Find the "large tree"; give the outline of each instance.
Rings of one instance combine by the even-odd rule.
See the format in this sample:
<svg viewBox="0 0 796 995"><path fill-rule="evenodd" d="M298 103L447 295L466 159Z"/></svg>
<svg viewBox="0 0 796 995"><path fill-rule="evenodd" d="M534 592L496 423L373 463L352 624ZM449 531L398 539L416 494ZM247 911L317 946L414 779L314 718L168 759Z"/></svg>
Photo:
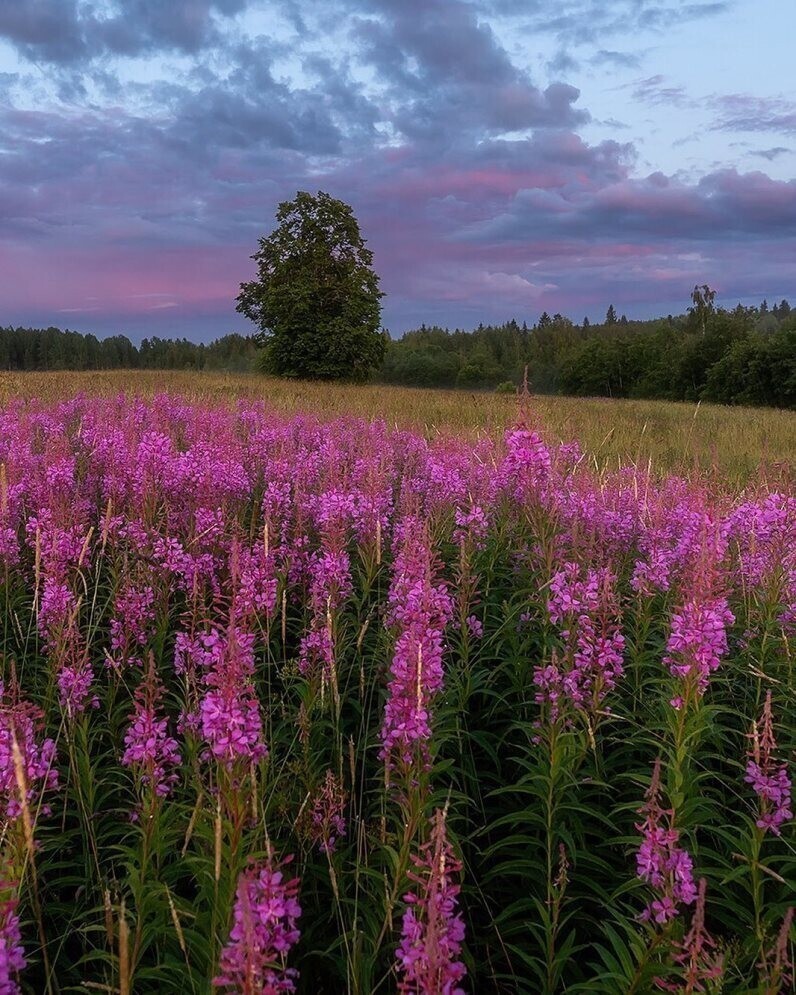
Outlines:
<svg viewBox="0 0 796 995"><path fill-rule="evenodd" d="M258 278L242 284L236 308L261 328L256 337L265 350L263 368L279 376L362 381L383 362L387 345L386 336L379 331L381 313L379 279L372 267L372 252L367 249L351 206L320 191L316 196L299 190L294 200L281 203L276 214L277 228L267 237L260 239L258 251L252 256L258 267Z"/></svg>

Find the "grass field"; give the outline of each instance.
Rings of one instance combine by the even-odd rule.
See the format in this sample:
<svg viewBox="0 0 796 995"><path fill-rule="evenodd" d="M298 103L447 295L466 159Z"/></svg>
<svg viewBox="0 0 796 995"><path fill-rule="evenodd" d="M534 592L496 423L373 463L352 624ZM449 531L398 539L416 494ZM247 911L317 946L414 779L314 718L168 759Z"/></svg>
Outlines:
<svg viewBox="0 0 796 995"><path fill-rule="evenodd" d="M789 475L796 462L796 412L660 402L542 396L531 396L526 406L526 417L543 431L550 442L578 440L590 459L603 467L650 463L654 475L676 472L690 476L697 470L735 487L760 479L769 484ZM414 429L429 438L441 433L500 434L518 418L517 399L489 393L376 386L355 386L283 381L252 375L153 371L106 371L91 373L0 373L0 405L14 397L37 398L47 402L82 394L105 397L122 392L148 397L164 391L191 400L224 403L238 399L263 399L276 413L288 415L310 411L327 418L351 415L367 419L382 418L389 424Z"/></svg>

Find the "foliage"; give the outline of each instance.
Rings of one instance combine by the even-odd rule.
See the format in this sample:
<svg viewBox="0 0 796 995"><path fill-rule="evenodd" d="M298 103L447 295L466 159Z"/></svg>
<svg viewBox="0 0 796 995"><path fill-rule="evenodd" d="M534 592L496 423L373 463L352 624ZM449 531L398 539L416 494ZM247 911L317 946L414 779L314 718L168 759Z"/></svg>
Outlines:
<svg viewBox="0 0 796 995"><path fill-rule="evenodd" d="M751 405L777 405L796 410L796 324L778 334L739 340L708 370L703 395L707 400L723 403L737 403Z"/></svg>
<svg viewBox="0 0 796 995"><path fill-rule="evenodd" d="M0 369L19 371L129 369L196 369L244 371L250 369L256 350L253 339L234 333L223 336L207 345L181 340L145 338L139 348L121 334L99 340L95 336L51 327L44 329L0 327Z"/></svg>
<svg viewBox="0 0 796 995"><path fill-rule="evenodd" d="M472 332L423 327L390 344L380 377L386 382L422 386L494 387L507 380L520 385L527 367L532 388L537 392L589 396L649 398L684 401L711 400L726 404L746 404L793 408L793 320L787 300L761 316L759 308L715 310L711 288L696 287L692 298L696 302L687 315L643 322L617 318L615 309L610 307L604 324L575 325L563 316L543 314L532 328L512 320L501 326L480 326Z"/></svg>
<svg viewBox="0 0 796 995"><path fill-rule="evenodd" d="M372 252L367 249L351 207L321 191L315 196L299 190L294 200L281 203L276 214L277 226L268 237L260 239L258 251L252 256L258 267L257 279L242 284L236 308L261 328L257 339L265 348L265 368L278 376L363 381L382 364L387 340L379 331L381 313L379 280L372 267Z"/></svg>
<svg viewBox="0 0 796 995"><path fill-rule="evenodd" d="M0 411L0 575L3 603L0 745L3 879L0 930L8 992L122 991L256 991L339 992L450 991L645 993L659 990L775 993L791 983L795 825L791 812L796 604L796 502L789 492L759 485L735 497L712 481L652 478L645 465L596 474L576 443L552 445L522 424L499 438L424 437L374 420L278 417L254 400L216 407L161 395L149 401L120 397L12 403Z"/></svg>

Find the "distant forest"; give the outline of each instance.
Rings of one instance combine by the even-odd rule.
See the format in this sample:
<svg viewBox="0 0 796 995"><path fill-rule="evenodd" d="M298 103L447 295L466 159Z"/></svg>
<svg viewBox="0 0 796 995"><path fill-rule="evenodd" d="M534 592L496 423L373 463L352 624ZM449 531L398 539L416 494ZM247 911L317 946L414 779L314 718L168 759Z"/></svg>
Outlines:
<svg viewBox="0 0 796 995"><path fill-rule="evenodd" d="M526 366L530 388L537 393L698 401L796 408L796 313L786 300L770 308L765 300L759 307L737 306L734 310L714 309L711 297L701 298L686 314L645 321L631 321L610 307L602 324L576 323L561 315L544 313L532 327L512 321L500 326L480 326L472 332L424 326L391 343L380 377L383 382L423 386L492 387L508 390L521 383Z"/></svg>
<svg viewBox="0 0 796 995"><path fill-rule="evenodd" d="M116 335L101 339L93 335L51 327L44 329L0 327L0 370L35 371L123 369L200 369L242 371L251 370L258 350L252 338L235 333L226 335L207 345L194 343L184 339L163 339L156 337L143 340L140 347L136 347L126 336Z"/></svg>
<svg viewBox="0 0 796 995"><path fill-rule="evenodd" d="M697 295L687 313L646 321L630 321L610 306L603 323L575 323L562 315L543 313L533 326L513 320L499 326L480 325L473 331L423 326L391 341L378 381L391 384L513 391L522 381L527 367L530 388L538 393L661 399L772 406L796 409L796 312L785 299L775 306L737 307L731 310L713 308L712 291ZM255 369L259 350L253 338L229 333L207 345L161 338L144 339L139 348L120 335L102 339L70 331L0 327L0 370L182 369L246 371Z"/></svg>

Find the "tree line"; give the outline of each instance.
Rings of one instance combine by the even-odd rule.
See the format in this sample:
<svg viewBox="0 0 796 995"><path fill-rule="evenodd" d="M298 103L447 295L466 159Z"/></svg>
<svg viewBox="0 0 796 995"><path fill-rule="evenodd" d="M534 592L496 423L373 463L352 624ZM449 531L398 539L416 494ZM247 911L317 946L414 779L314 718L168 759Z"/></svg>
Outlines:
<svg viewBox="0 0 796 995"><path fill-rule="evenodd" d="M785 300L770 308L765 301L758 307L715 308L712 299L699 298L686 313L647 321L630 321L611 306L603 323L575 323L567 317L543 313L533 325L512 320L500 325L479 325L473 332L425 325L387 343L385 359L372 378L378 382L410 386L513 390L522 383L526 368L531 389L540 393L762 405L796 409L796 313ZM147 338L138 347L122 334L103 339L69 330L0 327L0 370L71 370L138 369L251 371L257 367L262 356L258 338L232 333L205 345L182 339Z"/></svg>
<svg viewBox="0 0 796 995"><path fill-rule="evenodd" d="M648 321L630 321L610 306L604 322L576 324L566 316L543 314L532 326L512 320L500 325L480 325L472 332L425 325L390 343L379 378L386 383L425 386L512 389L521 383L527 367L530 388L539 393L696 401L796 408L796 313L785 300L771 308L765 301L758 307L715 308L710 288L695 288L694 303L686 313Z"/></svg>
<svg viewBox="0 0 796 995"><path fill-rule="evenodd" d="M251 369L258 348L251 337L232 332L208 344L195 343L185 339L145 338L137 348L125 335L115 335L100 339L93 335L50 327L43 329L0 326L0 369L18 371L129 369L197 369L243 371Z"/></svg>

